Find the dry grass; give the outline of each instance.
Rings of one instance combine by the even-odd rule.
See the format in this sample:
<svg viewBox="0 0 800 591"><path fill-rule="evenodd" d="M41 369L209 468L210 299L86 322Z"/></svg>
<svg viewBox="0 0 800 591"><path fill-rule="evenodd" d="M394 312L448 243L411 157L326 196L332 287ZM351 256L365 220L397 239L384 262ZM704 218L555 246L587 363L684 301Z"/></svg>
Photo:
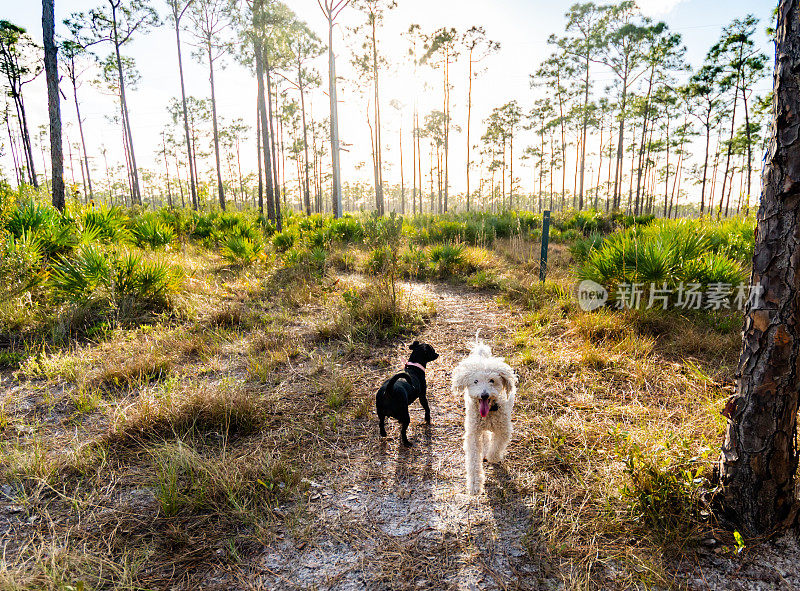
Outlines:
<svg viewBox="0 0 800 591"><path fill-rule="evenodd" d="M419 330L435 312L434 306L428 302L413 302L398 285L393 295L391 286L381 282L371 282L366 284L358 285L342 292L339 301L335 303L331 312L332 318L323 319L319 328L319 337L323 339L335 338L356 341L381 342Z"/></svg>
<svg viewBox="0 0 800 591"><path fill-rule="evenodd" d="M209 435L225 439L233 436L250 434L256 431L264 418L264 410L254 392L225 384L214 386L186 387L165 393L158 389L151 389L138 395L131 403L118 406L112 418L107 442L114 446L137 444L149 441L197 436L201 439Z"/></svg>
<svg viewBox="0 0 800 591"><path fill-rule="evenodd" d="M732 375L736 349L723 345L733 339L723 331L694 326L686 318L670 312L659 315L600 310L592 313L565 310L559 299L543 302L513 338L522 386L515 411L520 431L512 452L513 468L532 496L540 517L531 533L562 559L566 588L636 588L670 584L669 560L713 526L700 517L706 506L700 497L711 473L714 443L721 439L723 423L717 414L729 393L715 377ZM682 349L679 344L686 336L698 346ZM604 577L610 572L615 573L613 581Z"/></svg>

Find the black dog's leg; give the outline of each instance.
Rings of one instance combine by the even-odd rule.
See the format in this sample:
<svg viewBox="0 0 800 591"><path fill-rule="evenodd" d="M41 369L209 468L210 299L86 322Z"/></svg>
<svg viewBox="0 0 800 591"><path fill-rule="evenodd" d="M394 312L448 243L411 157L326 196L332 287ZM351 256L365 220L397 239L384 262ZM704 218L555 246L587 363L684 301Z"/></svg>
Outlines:
<svg viewBox="0 0 800 591"><path fill-rule="evenodd" d="M426 424L431 424L431 419L429 405L426 397L424 394L420 396L420 402L425 412L425 420Z"/></svg>
<svg viewBox="0 0 800 591"><path fill-rule="evenodd" d="M407 435L407 430L410 423L410 417L407 408L405 411L398 419L401 425L401 440L403 445L407 447L411 447L412 443L408 440Z"/></svg>
<svg viewBox="0 0 800 591"><path fill-rule="evenodd" d="M382 437L386 437L387 435L385 428L385 416L381 414L379 414L379 422L380 436Z"/></svg>
<svg viewBox="0 0 800 591"><path fill-rule="evenodd" d="M412 447L414 445L407 439L407 430L410 423L406 422L401 424L401 440L404 446L408 447Z"/></svg>

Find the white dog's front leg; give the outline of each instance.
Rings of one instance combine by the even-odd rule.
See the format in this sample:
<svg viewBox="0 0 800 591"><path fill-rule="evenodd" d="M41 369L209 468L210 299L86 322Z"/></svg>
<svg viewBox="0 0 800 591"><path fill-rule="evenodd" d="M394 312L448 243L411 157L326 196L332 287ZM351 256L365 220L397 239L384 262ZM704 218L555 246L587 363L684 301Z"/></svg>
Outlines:
<svg viewBox="0 0 800 591"><path fill-rule="evenodd" d="M483 493L484 475L482 460L483 456L482 435L480 431L466 431L464 441L465 461L467 488L470 494L477 495Z"/></svg>
<svg viewBox="0 0 800 591"><path fill-rule="evenodd" d="M496 426L491 439L491 442L488 447L486 455L487 461L491 463L495 463L499 462L503 459L507 447L510 441L512 432L512 427L509 421Z"/></svg>

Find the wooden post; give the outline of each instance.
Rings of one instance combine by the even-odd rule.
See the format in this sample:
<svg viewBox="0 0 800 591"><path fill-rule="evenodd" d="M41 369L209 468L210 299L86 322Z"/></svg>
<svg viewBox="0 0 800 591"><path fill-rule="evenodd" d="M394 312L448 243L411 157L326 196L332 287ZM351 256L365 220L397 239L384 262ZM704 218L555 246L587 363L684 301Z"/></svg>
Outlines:
<svg viewBox="0 0 800 591"><path fill-rule="evenodd" d="M545 281L547 270L547 260L549 240L550 210L545 210L543 214L541 251L540 264L539 278L541 282Z"/></svg>

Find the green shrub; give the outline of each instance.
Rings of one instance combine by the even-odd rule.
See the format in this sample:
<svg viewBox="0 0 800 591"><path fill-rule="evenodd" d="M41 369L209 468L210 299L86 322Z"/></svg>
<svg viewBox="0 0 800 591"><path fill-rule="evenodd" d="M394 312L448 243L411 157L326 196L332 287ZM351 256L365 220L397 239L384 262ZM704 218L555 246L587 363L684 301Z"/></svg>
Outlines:
<svg viewBox="0 0 800 591"><path fill-rule="evenodd" d="M437 273L442 277L447 277L454 274L464 264L464 247L459 244L442 244L431 247L429 255L431 261L435 266Z"/></svg>
<svg viewBox="0 0 800 591"><path fill-rule="evenodd" d="M372 275L377 275L386 272L390 263L392 254L390 248L386 246L379 246L370 251L365 263L365 271Z"/></svg>
<svg viewBox="0 0 800 591"><path fill-rule="evenodd" d="M177 293L181 286L183 277L180 270L162 261L144 259L141 254L130 251L119 254L114 251L106 251L97 246L83 245L71 256L63 259L54 264L47 284L56 303L66 303L103 315L119 311L123 316L149 311L159 311L169 308L171 297Z"/></svg>
<svg viewBox="0 0 800 591"><path fill-rule="evenodd" d="M333 325L322 331L324 336L334 336L372 342L384 341L404 334L408 334L423 325L426 314L400 292L394 296L380 282L363 288L347 290L342 295L344 313L337 316Z"/></svg>
<svg viewBox="0 0 800 591"><path fill-rule="evenodd" d="M427 272L428 256L425 250L416 246L410 245L401 255L401 270L404 275L408 277L424 278Z"/></svg>
<svg viewBox="0 0 800 591"><path fill-rule="evenodd" d="M120 207L114 207L108 208L104 205L98 208L88 208L82 213L81 222L85 231L95 235L97 240L114 244L118 244L130 241L132 237L131 233L128 229L129 219Z"/></svg>
<svg viewBox="0 0 800 591"><path fill-rule="evenodd" d="M331 219L328 226L331 239L344 243L360 243L363 239L363 225L356 219L347 215L337 219Z"/></svg>
<svg viewBox="0 0 800 591"><path fill-rule="evenodd" d="M297 236L293 231L287 229L282 232L274 234L272 238L272 246L279 252L287 252L295 244Z"/></svg>
<svg viewBox="0 0 800 591"><path fill-rule="evenodd" d="M285 252L283 256L283 263L285 268L295 270L307 275L319 275L324 273L328 255L327 250L319 248L311 249L299 247L293 247Z"/></svg>
<svg viewBox="0 0 800 591"><path fill-rule="evenodd" d="M206 214L195 212L193 214L191 236L194 238L201 240L214 240L217 233L215 224L216 212L213 211Z"/></svg>
<svg viewBox="0 0 800 591"><path fill-rule="evenodd" d="M0 244L0 294L4 299L13 297L27 291L42 281L45 277L44 258L44 251L41 243L36 237L34 232L25 231L18 237L7 233L5 242Z"/></svg>
<svg viewBox="0 0 800 591"><path fill-rule="evenodd" d="M245 266L251 264L264 254L264 243L257 235L254 239L236 235L232 235L227 238L224 244L220 255L230 263L236 266Z"/></svg>
<svg viewBox="0 0 800 591"><path fill-rule="evenodd" d="M669 444L654 453L646 453L637 443L626 443L623 453L624 469L627 479L621 490L622 499L626 502L630 517L659 538L667 540L685 539L699 521L699 490L701 485L707 482L703 475L703 467L698 458L691 455L688 450L671 450Z"/></svg>
<svg viewBox="0 0 800 591"><path fill-rule="evenodd" d="M682 282L706 284L718 282L736 284L745 280L747 274L739 263L723 252L730 241L719 236L720 232L704 223L692 220L654 222L649 226L635 226L608 236L600 247L589 251L578 273L580 279L590 279L607 287L612 287L620 283L666 284L671 288Z"/></svg>
<svg viewBox="0 0 800 591"><path fill-rule="evenodd" d="M79 242L75 223L50 205L46 204L38 204L33 201L27 201L20 204L12 211L6 224L6 230L18 239L25 233L36 239L41 245L43 254L48 258L65 254L71 251Z"/></svg>
<svg viewBox="0 0 800 591"><path fill-rule="evenodd" d="M585 262L591 252L598 250L602 246L603 240L602 234L593 231L588 237L576 240L570 247L570 251L574 259L579 263Z"/></svg>
<svg viewBox="0 0 800 591"><path fill-rule="evenodd" d="M175 236L174 229L163 222L154 214L145 214L135 219L132 226L131 231L137 246L142 247L148 247L152 249L158 249L171 243Z"/></svg>

